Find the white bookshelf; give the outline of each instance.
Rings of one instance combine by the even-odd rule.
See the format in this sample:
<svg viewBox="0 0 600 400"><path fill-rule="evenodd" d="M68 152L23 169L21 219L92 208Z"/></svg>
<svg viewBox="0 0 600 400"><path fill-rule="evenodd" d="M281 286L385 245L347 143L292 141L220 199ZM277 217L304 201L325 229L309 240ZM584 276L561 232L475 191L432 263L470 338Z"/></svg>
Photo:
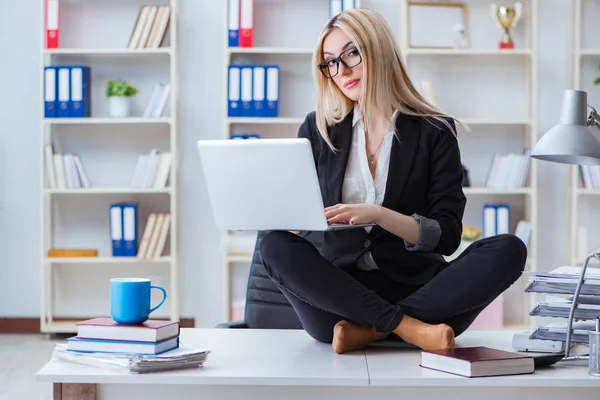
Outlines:
<svg viewBox="0 0 600 400"><path fill-rule="evenodd" d="M167 301L151 317L180 321L180 271L178 249L178 175L179 157L178 110L178 0L129 0L117 3L60 1L60 49L47 49L45 37L45 0L40 0L41 69L40 162L41 271L40 276L40 330L46 334L77 332L75 322L85 318L110 315L109 286L111 277L127 276L146 277L167 290ZM109 205L118 202L132 202L137 204L137 238L139 246L148 216L151 212L169 212L171 217L169 233L163 256L151 259L112 256L109 223ZM44 65L74 65L91 66L91 116L84 118L44 118ZM127 45L140 8L149 5L165 5L171 8L170 21L162 48L128 49ZM52 143L54 154L71 152L79 155L92 185L87 188L56 189L48 187L44 147ZM148 152L153 148L170 152L172 158L168 184L163 188L141 188L129 186L139 154ZM123 79L139 89L139 95L134 98L131 117L115 118L108 116L104 86L109 79ZM171 83L171 93L162 117L153 118L141 117L157 82ZM68 249L97 249L98 257L47 257L48 250L53 248ZM152 296L153 306L160 299ZM110 21L110 30L106 29L106 20Z"/></svg>
<svg viewBox="0 0 600 400"><path fill-rule="evenodd" d="M477 173L491 164L491 158L494 152L520 151L525 148L532 148L537 140L537 64L538 0L525 0L523 15L515 28L510 30L516 45L514 49L498 49L501 33L488 13L488 2L466 1L470 43L467 48L449 49L412 48L409 43L408 0L401 0L400 15L400 46L412 79L432 79L434 94L442 93L437 102L440 107L471 127L471 133L459 128L459 141L464 162L469 170L472 187L463 188L468 198L463 224L482 228L482 206L486 203L500 202L509 204L511 208L510 226L513 233L517 222L522 218L530 220L532 224L532 232L529 242L526 270L536 271L538 226L538 163L531 158L526 187L511 189L493 189L484 187L486 173ZM510 314L522 308L522 314L504 321L505 325L526 328L533 323L528 315L533 300L523 292L525 281L515 284L504 298L505 309L510 307ZM511 87L504 90L495 90L490 80L495 78L504 80ZM511 102L510 95L514 95L519 107L506 107ZM490 161L486 165L484 153ZM507 306L507 297L513 303ZM491 92L486 99L485 92ZM525 89L515 90L517 86Z"/></svg>
<svg viewBox="0 0 600 400"><path fill-rule="evenodd" d="M595 86L593 82L595 78L600 76L600 42L597 38L600 33L600 29L593 17L595 13L600 12L600 2L591 0L570 0L572 23L571 45L572 88L586 91L588 95L588 104L600 110L600 86ZM568 249L566 262L573 265L583 264L585 257L600 244L600 231L597 227L600 220L597 215L597 210L600 203L600 188L586 188L580 187L579 166L569 166L568 193L567 205L569 218L567 231ZM579 227L585 228L584 232L579 232ZM585 114L589 114L590 108Z"/></svg>

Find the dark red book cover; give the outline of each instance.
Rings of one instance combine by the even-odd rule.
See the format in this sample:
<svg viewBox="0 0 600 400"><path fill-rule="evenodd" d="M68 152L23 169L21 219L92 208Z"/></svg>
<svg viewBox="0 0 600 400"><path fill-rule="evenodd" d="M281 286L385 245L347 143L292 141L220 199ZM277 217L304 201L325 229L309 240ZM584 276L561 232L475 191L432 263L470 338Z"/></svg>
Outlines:
<svg viewBox="0 0 600 400"><path fill-rule="evenodd" d="M427 351L423 350L423 352L435 354L452 358L460 359L469 362L488 361L499 360L514 359L529 358L530 356L512 352L505 351L481 346L479 347L473 347L457 348L441 350L431 350Z"/></svg>

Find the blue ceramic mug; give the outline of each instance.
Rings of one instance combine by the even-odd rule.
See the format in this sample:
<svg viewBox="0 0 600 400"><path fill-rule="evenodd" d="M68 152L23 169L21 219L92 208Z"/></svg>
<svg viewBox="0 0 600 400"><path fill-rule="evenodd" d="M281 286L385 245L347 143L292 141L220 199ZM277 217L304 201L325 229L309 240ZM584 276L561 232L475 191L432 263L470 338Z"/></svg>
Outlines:
<svg viewBox="0 0 600 400"><path fill-rule="evenodd" d="M163 287L152 285L150 280L145 278L112 278L110 282L110 292L111 314L114 321L121 324L140 324L148 320L150 314L157 309L163 304L167 297L165 289ZM150 293L153 288L162 291L163 297L159 304L151 309L151 295Z"/></svg>

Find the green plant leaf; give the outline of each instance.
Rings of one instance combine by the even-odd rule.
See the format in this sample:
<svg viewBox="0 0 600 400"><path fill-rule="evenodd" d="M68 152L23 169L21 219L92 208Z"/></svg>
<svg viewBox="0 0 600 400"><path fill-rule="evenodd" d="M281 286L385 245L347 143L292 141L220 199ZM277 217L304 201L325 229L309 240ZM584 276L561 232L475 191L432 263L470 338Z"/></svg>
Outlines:
<svg viewBox="0 0 600 400"><path fill-rule="evenodd" d="M108 80L106 88L106 96L109 97L117 96L120 97L130 97L134 96L138 94L139 90L126 82L122 80Z"/></svg>
<svg viewBox="0 0 600 400"><path fill-rule="evenodd" d="M595 85L599 85L600 83L600 77L599 77L595 79L594 82Z"/></svg>

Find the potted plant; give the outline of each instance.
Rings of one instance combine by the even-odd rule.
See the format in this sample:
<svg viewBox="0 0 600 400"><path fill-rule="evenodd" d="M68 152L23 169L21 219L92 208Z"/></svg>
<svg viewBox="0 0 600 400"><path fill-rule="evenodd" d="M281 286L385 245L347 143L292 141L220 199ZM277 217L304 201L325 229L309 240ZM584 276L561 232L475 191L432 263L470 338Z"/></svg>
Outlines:
<svg viewBox="0 0 600 400"><path fill-rule="evenodd" d="M106 95L108 99L109 113L110 117L126 117L130 115L130 99L138 94L138 89L122 80L109 80L106 87Z"/></svg>

